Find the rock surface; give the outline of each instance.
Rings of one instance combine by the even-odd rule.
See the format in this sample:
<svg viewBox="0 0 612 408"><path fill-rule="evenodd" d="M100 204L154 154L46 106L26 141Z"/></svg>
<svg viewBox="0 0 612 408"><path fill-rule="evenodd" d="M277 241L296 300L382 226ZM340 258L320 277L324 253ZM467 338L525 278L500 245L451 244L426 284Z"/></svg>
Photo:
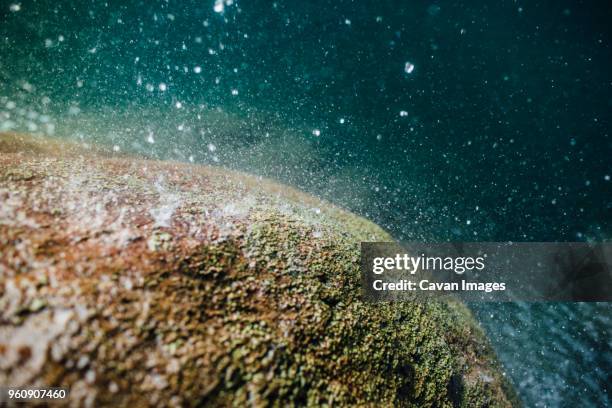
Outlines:
<svg viewBox="0 0 612 408"><path fill-rule="evenodd" d="M506 386L486 339L464 305L456 303L365 303L360 300L359 242L365 240L392 240L383 230L368 221L294 189L262 179L222 169L122 156L69 143L13 134L0 134L0 384L15 386L69 386L72 405L243 406L287 405L466 406L508 406L516 404L512 391Z"/></svg>

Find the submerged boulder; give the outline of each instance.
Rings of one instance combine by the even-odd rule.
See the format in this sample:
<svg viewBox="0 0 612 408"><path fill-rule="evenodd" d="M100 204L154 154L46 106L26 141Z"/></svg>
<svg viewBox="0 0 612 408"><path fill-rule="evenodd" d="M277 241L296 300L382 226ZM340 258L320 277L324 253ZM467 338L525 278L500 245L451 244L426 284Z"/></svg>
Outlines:
<svg viewBox="0 0 612 408"><path fill-rule="evenodd" d="M466 307L459 303L367 303L361 300L359 265L359 241L388 241L392 238L373 223L292 188L259 178L218 168L142 159L59 141L12 134L0 134L0 384L11 386L54 386L70 388L69 401L78 405L240 406L289 405L506 406L516 404L484 336Z"/></svg>

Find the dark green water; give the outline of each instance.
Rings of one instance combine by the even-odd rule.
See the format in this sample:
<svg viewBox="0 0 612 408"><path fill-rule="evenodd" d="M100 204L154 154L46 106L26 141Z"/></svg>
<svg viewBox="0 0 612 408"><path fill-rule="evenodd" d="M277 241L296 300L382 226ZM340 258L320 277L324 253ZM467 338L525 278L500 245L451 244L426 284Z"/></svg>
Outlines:
<svg viewBox="0 0 612 408"><path fill-rule="evenodd" d="M376 221L399 239L439 241L589 241L609 240L612 230L612 141L610 135L612 100L611 8L608 2L546 1L454 2L322 1L301 2L215 1L70 2L0 0L0 130L19 130L111 144L116 150L141 152L156 157L222 165L278 179L328 199ZM605 406L610 404L611 340L612 309L609 304L472 305L495 346L507 372L527 406Z"/></svg>

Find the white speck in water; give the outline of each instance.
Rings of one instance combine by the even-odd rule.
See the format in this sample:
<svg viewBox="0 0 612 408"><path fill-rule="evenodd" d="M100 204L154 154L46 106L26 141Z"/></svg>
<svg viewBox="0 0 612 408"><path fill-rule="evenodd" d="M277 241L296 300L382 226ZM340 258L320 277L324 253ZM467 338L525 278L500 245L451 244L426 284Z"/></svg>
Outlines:
<svg viewBox="0 0 612 408"><path fill-rule="evenodd" d="M45 39L44 43L46 48L49 48L53 46L53 41L51 39L47 38L48 39Z"/></svg>
<svg viewBox="0 0 612 408"><path fill-rule="evenodd" d="M120 151L120 147L118 145L114 145L113 147L113 151L118 152Z"/></svg>
<svg viewBox="0 0 612 408"><path fill-rule="evenodd" d="M160 83L159 86L159 90L163 92L167 90L167 85L164 83Z"/></svg>
<svg viewBox="0 0 612 408"><path fill-rule="evenodd" d="M216 147L214 144L210 143L209 143L207 147L210 152L215 152L217 148Z"/></svg>
<svg viewBox="0 0 612 408"><path fill-rule="evenodd" d="M189 162L193 163L194 162L194 158L193 155L190 155L188 159L189 161Z"/></svg>
<svg viewBox="0 0 612 408"><path fill-rule="evenodd" d="M183 131L184 129L184 124L181 124L177 126L177 128L179 131Z"/></svg>
<svg viewBox="0 0 612 408"><path fill-rule="evenodd" d="M96 375L95 371L91 370L88 370L85 376L85 380L89 383L91 384L95 382L96 376Z"/></svg>
<svg viewBox="0 0 612 408"><path fill-rule="evenodd" d="M404 110L400 111L399 115L402 117L404 117L408 116L408 112Z"/></svg>
<svg viewBox="0 0 612 408"><path fill-rule="evenodd" d="M147 140L148 143L153 144L155 143L154 136L153 132L149 132L149 133L146 140Z"/></svg>
<svg viewBox="0 0 612 408"><path fill-rule="evenodd" d="M118 385L114 382L110 382L109 387L109 391L114 394L115 392L116 394L119 390L119 389Z"/></svg>
<svg viewBox="0 0 612 408"><path fill-rule="evenodd" d="M154 90L154 86L151 84L146 84L146 86L145 87L148 92L153 92Z"/></svg>
<svg viewBox="0 0 612 408"><path fill-rule="evenodd" d="M177 109L181 109L182 107L182 103L179 101L178 100L175 104L175 106Z"/></svg>
<svg viewBox="0 0 612 408"><path fill-rule="evenodd" d="M214 7L213 5L213 10L218 13L222 13L224 11L225 7L224 0L215 0Z"/></svg>
<svg viewBox="0 0 612 408"><path fill-rule="evenodd" d="M321 213L321 209L319 208L313 208L313 210L316 214L320 214Z"/></svg>
<svg viewBox="0 0 612 408"><path fill-rule="evenodd" d="M62 42L66 39L65 38L63 35L59 35L58 37L58 41L61 42Z"/></svg>
<svg viewBox="0 0 612 408"><path fill-rule="evenodd" d="M471 220L466 220L466 224L469 225L471 225Z"/></svg>
<svg viewBox="0 0 612 408"><path fill-rule="evenodd" d="M153 218L156 226L169 226L173 215L176 209L180 204L180 197L166 190L163 185L163 179L160 178L155 184L155 186L159 194L159 205L156 207L148 211Z"/></svg>
<svg viewBox="0 0 612 408"><path fill-rule="evenodd" d="M351 25L351 20L349 19L345 19L345 24L347 25Z"/></svg>
<svg viewBox="0 0 612 408"><path fill-rule="evenodd" d="M239 93L237 89L232 89L231 94L235 96L239 94L237 93Z"/></svg>
<svg viewBox="0 0 612 408"><path fill-rule="evenodd" d="M382 140L382 136L381 134L377 134L376 139L378 140L376 141L380 141Z"/></svg>
<svg viewBox="0 0 612 408"><path fill-rule="evenodd" d="M79 79L79 80L76 81L76 86L79 88L83 87L84 83L84 81Z"/></svg>
<svg viewBox="0 0 612 408"><path fill-rule="evenodd" d="M17 12L21 10L21 4L19 3L14 3L9 6L9 10L12 12Z"/></svg>
<svg viewBox="0 0 612 408"><path fill-rule="evenodd" d="M344 118L340 118L339 121L340 124L344 124L345 123L345 119Z"/></svg>
<svg viewBox="0 0 612 408"><path fill-rule="evenodd" d="M318 136L316 137L320 136L321 132L319 129L314 129L312 132L314 136Z"/></svg>
<svg viewBox="0 0 612 408"><path fill-rule="evenodd" d="M405 65L404 70L407 74L411 74L414 70L415 69L415 65L414 64L410 62L406 62Z"/></svg>
<svg viewBox="0 0 612 408"><path fill-rule="evenodd" d="M193 69L194 73L198 74L202 72L202 68L199 66L195 66Z"/></svg>
<svg viewBox="0 0 612 408"><path fill-rule="evenodd" d="M604 178L605 181L610 181L611 178L610 175L605 175Z"/></svg>
<svg viewBox="0 0 612 408"><path fill-rule="evenodd" d="M127 278L123 281L123 285L126 290L132 290L133 288L133 283L131 279Z"/></svg>
<svg viewBox="0 0 612 408"><path fill-rule="evenodd" d="M158 374L154 374L150 376L150 378L151 382L155 388L160 390L166 388L168 385L167 381L160 375Z"/></svg>

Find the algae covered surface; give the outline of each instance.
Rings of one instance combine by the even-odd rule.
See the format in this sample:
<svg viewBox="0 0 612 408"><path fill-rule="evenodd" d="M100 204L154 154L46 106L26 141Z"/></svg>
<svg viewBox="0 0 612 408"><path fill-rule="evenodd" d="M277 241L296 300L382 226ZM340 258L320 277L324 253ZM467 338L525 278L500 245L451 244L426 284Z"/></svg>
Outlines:
<svg viewBox="0 0 612 408"><path fill-rule="evenodd" d="M360 241L390 241L390 236L375 224L297 190L263 179L218 168L124 156L92 147L15 134L1 134L0 143L0 384L15 386L58 386L70 388L69 401L72 405L243 406L511 406L517 403L483 334L466 307L458 303L366 303L360 298L359 249Z"/></svg>

